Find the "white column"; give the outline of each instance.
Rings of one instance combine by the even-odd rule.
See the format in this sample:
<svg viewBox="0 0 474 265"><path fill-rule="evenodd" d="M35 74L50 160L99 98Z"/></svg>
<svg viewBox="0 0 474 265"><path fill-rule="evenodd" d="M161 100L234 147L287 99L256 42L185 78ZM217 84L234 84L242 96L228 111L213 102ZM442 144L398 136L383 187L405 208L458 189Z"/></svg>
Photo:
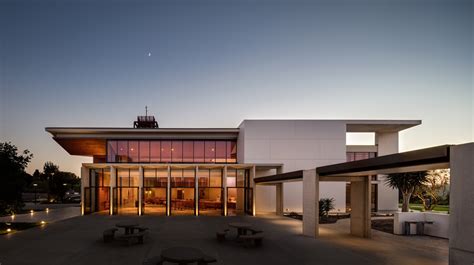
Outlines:
<svg viewBox="0 0 474 265"><path fill-rule="evenodd" d="M81 171L81 210L81 214L84 215L85 213L85 187L89 187L89 170L83 165L82 164Z"/></svg>
<svg viewBox="0 0 474 265"><path fill-rule="evenodd" d="M224 216L227 216L227 181L227 166L224 166L223 170L222 171L222 186L224 191L223 194L223 198L222 198L224 205Z"/></svg>
<svg viewBox="0 0 474 265"><path fill-rule="evenodd" d="M114 201L114 195L113 193L116 186L116 169L114 166L110 166L110 210L109 208L110 215L113 215Z"/></svg>
<svg viewBox="0 0 474 265"><path fill-rule="evenodd" d="M167 175L167 201L166 205L167 209L167 216L170 216L171 206L171 169L169 165L167 168L168 177Z"/></svg>
<svg viewBox="0 0 474 265"><path fill-rule="evenodd" d="M378 196L377 203L377 210L396 211L398 210L398 189L393 189L389 187L385 184L386 175L382 175L378 174L377 177L377 192ZM377 146L377 155L380 156L392 154L399 152L399 138L398 132L393 132L383 133L377 132L375 135L375 143Z"/></svg>
<svg viewBox="0 0 474 265"><path fill-rule="evenodd" d="M303 173L303 235L311 237L317 237L319 234L319 177L317 174L315 169L311 170L304 170Z"/></svg>
<svg viewBox="0 0 474 265"><path fill-rule="evenodd" d="M139 177L138 184L139 188L138 197L139 195L138 202L139 206L138 211L138 215L141 216L143 212L142 206L143 194L143 185L144 171L143 166L139 166Z"/></svg>
<svg viewBox="0 0 474 265"><path fill-rule="evenodd" d="M371 201L371 183L370 176L364 176L362 177L353 177L351 183L351 207L350 224L350 228L351 234L357 236L367 238L371 238Z"/></svg>
<svg viewBox="0 0 474 265"><path fill-rule="evenodd" d="M276 186L276 215L283 215L283 211L284 205L283 207L284 197L284 187L283 183L277 183Z"/></svg>
<svg viewBox="0 0 474 265"><path fill-rule="evenodd" d="M198 171L199 169L197 165L195 168L195 215L198 216L199 214L199 188L198 175Z"/></svg>
<svg viewBox="0 0 474 265"><path fill-rule="evenodd" d="M256 166L252 166L251 170L250 171L250 186L252 189L252 216L256 216L256 201L257 195L256 197L257 189L254 180L254 179L256 175Z"/></svg>

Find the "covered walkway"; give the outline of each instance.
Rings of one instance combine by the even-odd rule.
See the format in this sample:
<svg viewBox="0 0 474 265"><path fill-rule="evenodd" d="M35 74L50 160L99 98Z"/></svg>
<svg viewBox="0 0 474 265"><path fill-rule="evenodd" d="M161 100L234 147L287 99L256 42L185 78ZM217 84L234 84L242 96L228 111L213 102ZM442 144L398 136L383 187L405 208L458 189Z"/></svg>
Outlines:
<svg viewBox="0 0 474 265"><path fill-rule="evenodd" d="M319 196L319 183L323 181L342 181L351 182L351 206L350 233L355 236L367 238L371 238L370 207L370 196L371 192L370 175L418 171L443 168L451 168L450 227L450 264L469 264L474 262L474 247L470 242L474 236L474 227L472 221L474 217L474 188L474 143L458 145L446 145L389 155L363 160L324 166L309 170L301 170L257 178L254 180L256 185L277 185L277 213L281 213L283 209L282 200L283 192L280 184L289 181L303 181L303 234L312 237L317 237L320 231L319 226L319 210L318 206Z"/></svg>

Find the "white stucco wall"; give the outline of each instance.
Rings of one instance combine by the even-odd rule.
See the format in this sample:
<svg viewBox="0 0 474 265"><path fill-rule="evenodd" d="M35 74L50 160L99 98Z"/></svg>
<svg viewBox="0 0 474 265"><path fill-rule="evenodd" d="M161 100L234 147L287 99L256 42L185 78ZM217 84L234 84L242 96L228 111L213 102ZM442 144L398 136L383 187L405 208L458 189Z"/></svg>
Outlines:
<svg viewBox="0 0 474 265"><path fill-rule="evenodd" d="M424 233L427 235L445 238L449 238L449 214L438 213L434 212L398 212L394 214L394 234L401 235L404 233L404 225L405 221L430 221L434 224L425 224ZM416 234L416 227L413 223L410 230L411 234Z"/></svg>
<svg viewBox="0 0 474 265"><path fill-rule="evenodd" d="M388 187L385 182L386 175L378 175L377 177L378 183L377 187L378 191L378 199L377 203L378 211L398 211L398 190ZM398 132L392 132L388 133L375 133L375 143L377 146L378 151L378 156L393 154L399 152L399 136Z"/></svg>
<svg viewBox="0 0 474 265"><path fill-rule="evenodd" d="M280 163L284 164L282 173L305 169L313 169L319 166L337 163L346 162L346 126L344 121L306 120L246 120L241 123L238 142L240 163ZM284 183L284 210L302 212L302 182ZM345 211L345 183L320 183L320 198L331 197L335 199L335 205L341 212ZM257 187L257 212L275 212L275 187ZM261 171L257 176L264 176Z"/></svg>

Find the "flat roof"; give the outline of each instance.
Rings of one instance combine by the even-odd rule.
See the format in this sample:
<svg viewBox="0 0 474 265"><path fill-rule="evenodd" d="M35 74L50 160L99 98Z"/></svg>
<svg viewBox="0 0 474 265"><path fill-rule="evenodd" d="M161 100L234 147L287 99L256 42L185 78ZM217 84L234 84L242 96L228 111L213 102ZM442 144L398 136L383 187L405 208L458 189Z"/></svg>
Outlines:
<svg viewBox="0 0 474 265"><path fill-rule="evenodd" d="M369 119L311 119L244 119L239 127L245 122L250 121L263 121L261 122L270 121L325 121L332 122L337 121L342 122L346 124L346 132L378 132L382 133L387 132L398 132L421 124L423 122L420 120L393 120L387 119L385 120Z"/></svg>

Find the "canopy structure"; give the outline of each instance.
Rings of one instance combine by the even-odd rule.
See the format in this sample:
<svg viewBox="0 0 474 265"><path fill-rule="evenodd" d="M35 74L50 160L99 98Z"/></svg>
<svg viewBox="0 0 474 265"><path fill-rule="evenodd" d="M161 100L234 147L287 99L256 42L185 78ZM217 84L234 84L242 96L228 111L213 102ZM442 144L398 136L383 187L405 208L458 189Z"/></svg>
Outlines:
<svg viewBox="0 0 474 265"><path fill-rule="evenodd" d="M407 152L388 155L362 160L318 167L310 170L302 170L255 178L255 185L276 185L277 213L282 212L282 194L281 183L293 181L303 181L303 235L314 237L319 236L319 209L317 205L319 198L319 182L324 181L346 181L351 182L351 234L357 236L371 238L370 200L371 188L369 175L419 171L444 168L451 168L450 199L450 233L449 237L450 259L450 264L462 264L458 261L474 260L474 246L470 243L474 235L474 229L472 225L474 218L474 210L471 206L474 201L474 152L474 142L458 145L444 145Z"/></svg>

